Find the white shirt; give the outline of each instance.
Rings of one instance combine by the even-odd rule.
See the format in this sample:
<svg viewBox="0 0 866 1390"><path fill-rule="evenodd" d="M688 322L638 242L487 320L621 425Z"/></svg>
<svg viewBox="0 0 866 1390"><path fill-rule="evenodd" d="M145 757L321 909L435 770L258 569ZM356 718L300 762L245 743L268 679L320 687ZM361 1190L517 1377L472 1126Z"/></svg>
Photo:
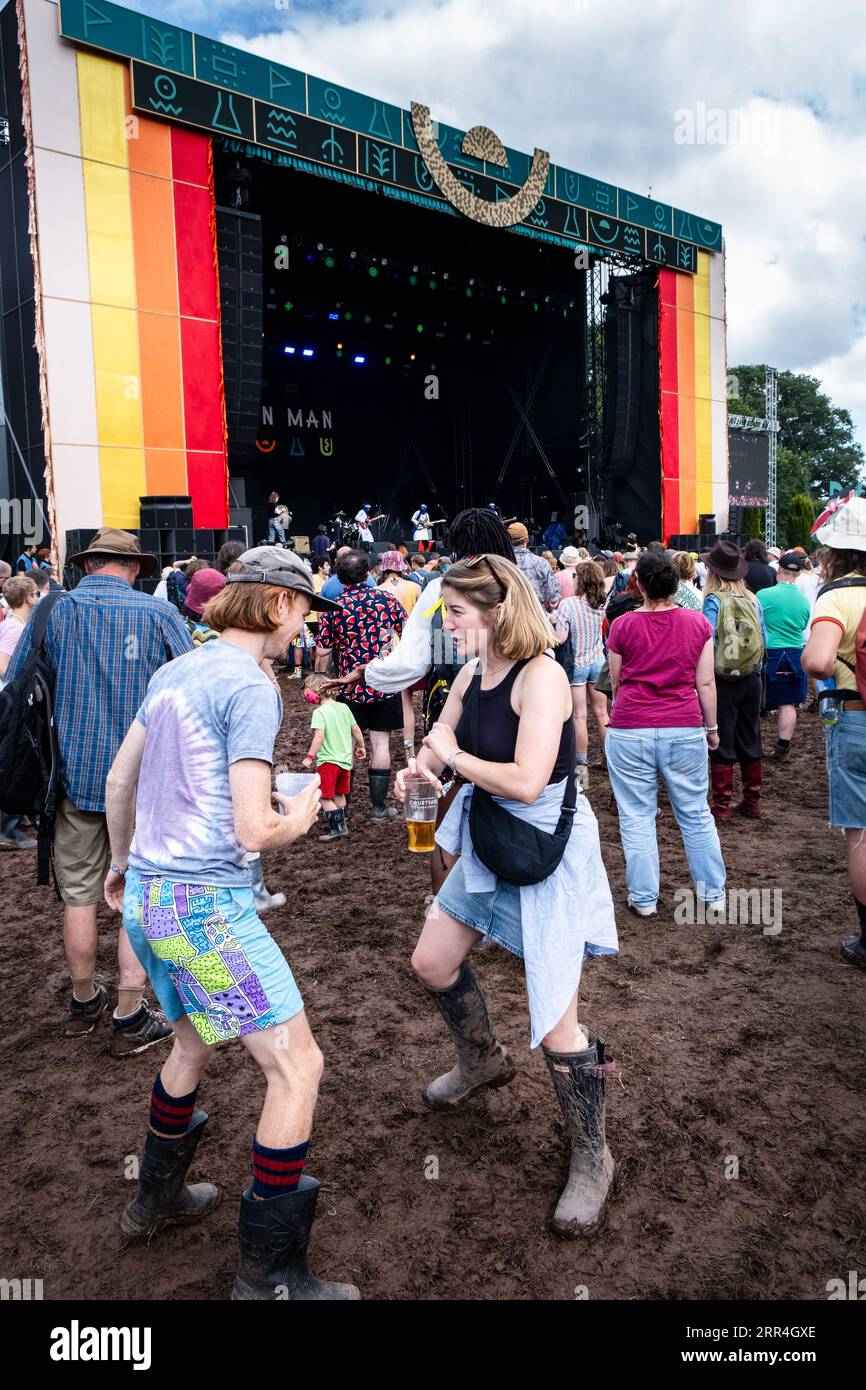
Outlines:
<svg viewBox="0 0 866 1390"><path fill-rule="evenodd" d="M367 542L374 542L374 537L368 526L368 514L363 508L355 515L355 520L359 528L359 535L361 540Z"/></svg>
<svg viewBox="0 0 866 1390"><path fill-rule="evenodd" d="M435 578L428 583L417 600L402 630L399 646L387 656L375 658L366 665L365 682L378 692L391 695L409 687L427 675L433 662L432 618L441 600L442 578Z"/></svg>
<svg viewBox="0 0 866 1390"><path fill-rule="evenodd" d="M421 540L426 541L430 539L429 524L429 513L426 509L422 511L420 509L412 515L411 520L414 528L413 539L417 541Z"/></svg>

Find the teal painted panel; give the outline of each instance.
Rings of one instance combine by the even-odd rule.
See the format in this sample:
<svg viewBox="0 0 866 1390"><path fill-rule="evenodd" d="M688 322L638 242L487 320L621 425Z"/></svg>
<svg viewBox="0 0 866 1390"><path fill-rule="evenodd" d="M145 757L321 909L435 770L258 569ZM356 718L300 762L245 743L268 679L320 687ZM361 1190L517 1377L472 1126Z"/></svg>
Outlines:
<svg viewBox="0 0 866 1390"><path fill-rule="evenodd" d="M67 38L119 55L139 59L159 67L190 76L194 76L193 55L193 37L189 32L150 17L101 0L61 0L60 10L61 32Z"/></svg>
<svg viewBox="0 0 866 1390"><path fill-rule="evenodd" d="M619 189L619 214L622 219L670 236L673 230L673 207L660 202L625 190Z"/></svg>
<svg viewBox="0 0 866 1390"><path fill-rule="evenodd" d="M614 185L556 166L555 170L556 194L558 198L615 218L618 214L618 190Z"/></svg>
<svg viewBox="0 0 866 1390"><path fill-rule="evenodd" d="M695 215L674 209L674 231L676 236L681 239L692 242L697 245L710 250L720 250L722 245L722 229L720 224L699 218Z"/></svg>
<svg viewBox="0 0 866 1390"><path fill-rule="evenodd" d="M308 113L311 117L342 126L347 130L356 131L396 143L401 141L401 114L399 108L310 75L308 79Z"/></svg>
<svg viewBox="0 0 866 1390"><path fill-rule="evenodd" d="M195 34L194 41L196 77L200 80L258 98L269 103L301 113L306 111L306 88L305 75L301 72L272 62L255 55Z"/></svg>

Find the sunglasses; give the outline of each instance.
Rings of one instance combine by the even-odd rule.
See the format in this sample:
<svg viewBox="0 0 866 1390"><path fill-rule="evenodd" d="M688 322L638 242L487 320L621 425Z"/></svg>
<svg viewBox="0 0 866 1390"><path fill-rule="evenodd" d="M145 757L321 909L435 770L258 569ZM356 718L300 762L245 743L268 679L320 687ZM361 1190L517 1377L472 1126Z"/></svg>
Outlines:
<svg viewBox="0 0 866 1390"><path fill-rule="evenodd" d="M486 554L480 554L476 556L468 557L464 562L468 570L474 568L483 562L485 563L498 587L500 592L500 601L504 601L508 593L497 575L495 570Z"/></svg>

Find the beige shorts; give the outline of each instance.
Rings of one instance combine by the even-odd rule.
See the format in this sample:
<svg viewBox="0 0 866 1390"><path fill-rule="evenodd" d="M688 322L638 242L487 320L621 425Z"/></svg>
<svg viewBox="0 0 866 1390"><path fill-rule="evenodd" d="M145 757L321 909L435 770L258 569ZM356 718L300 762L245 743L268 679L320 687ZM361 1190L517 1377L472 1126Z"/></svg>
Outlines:
<svg viewBox="0 0 866 1390"><path fill-rule="evenodd" d="M105 813L79 811L67 797L62 797L58 807L55 825L54 856L55 868L63 902L72 906L89 906L103 901L104 882L110 865L110 846Z"/></svg>

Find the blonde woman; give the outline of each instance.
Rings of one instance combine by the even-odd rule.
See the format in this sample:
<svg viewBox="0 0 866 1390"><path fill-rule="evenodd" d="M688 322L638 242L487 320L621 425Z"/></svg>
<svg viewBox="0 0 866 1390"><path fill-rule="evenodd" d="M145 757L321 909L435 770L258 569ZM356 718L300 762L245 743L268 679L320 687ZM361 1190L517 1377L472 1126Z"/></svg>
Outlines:
<svg viewBox="0 0 866 1390"><path fill-rule="evenodd" d="M570 638L572 645L569 679L573 704L573 718L575 737L575 753L581 786L585 789L588 784L588 703L596 723L603 757L608 721L607 696L595 689L604 661L604 651L602 633L607 596L604 573L600 564L590 561L576 566L574 573L575 596L561 602L554 619L555 633L560 646Z"/></svg>
<svg viewBox="0 0 866 1390"><path fill-rule="evenodd" d="M760 721L762 697L762 661L766 651L766 631L762 610L754 593L746 586L747 562L732 542L718 541L706 557L707 576L703 590L703 612L715 633L717 712L719 746L710 752L710 773L712 790L711 811L717 821L730 818L734 767L739 762L742 776L743 795L733 812L752 818L759 818L763 755ZM737 645L743 649L729 654L729 663L743 657L741 671L731 671L726 677L719 672L719 626L726 604L736 608L738 634ZM752 653L757 642L762 643L761 661L754 667ZM722 657L726 642L722 637Z"/></svg>
<svg viewBox="0 0 866 1390"><path fill-rule="evenodd" d="M678 578L678 584L675 596L675 602L676 606L693 610L698 612L702 611L702 595L696 586L697 574L696 564L688 552L676 552L673 556L672 562Z"/></svg>
<svg viewBox="0 0 866 1390"><path fill-rule="evenodd" d="M461 855L450 871L426 920L412 958L413 968L442 1015L457 1048L457 1066L427 1085L423 1096L431 1109L454 1111L481 1088L506 1086L515 1076L515 1066L493 1032L482 992L466 958L483 939L492 940L525 961L532 1048L541 1044L571 1140L571 1169L553 1219L554 1231L569 1238L596 1228L614 1176L614 1164L605 1140L605 1061L603 1041L584 1032L577 1015L578 988L584 954L613 954L617 941L612 901L600 853L598 827L588 803L579 792L563 856L557 867L539 882L520 886L478 858L470 822L473 798L481 788L515 820L551 833L573 788L574 728L566 673L547 655L551 631L526 576L502 557L486 553L453 565L443 580L444 626L467 661L455 680L442 713L408 772L419 771L438 787L445 768L463 783L435 838L446 852ZM397 778L397 796L404 798L406 771ZM526 827L513 826L512 837L526 836Z"/></svg>

